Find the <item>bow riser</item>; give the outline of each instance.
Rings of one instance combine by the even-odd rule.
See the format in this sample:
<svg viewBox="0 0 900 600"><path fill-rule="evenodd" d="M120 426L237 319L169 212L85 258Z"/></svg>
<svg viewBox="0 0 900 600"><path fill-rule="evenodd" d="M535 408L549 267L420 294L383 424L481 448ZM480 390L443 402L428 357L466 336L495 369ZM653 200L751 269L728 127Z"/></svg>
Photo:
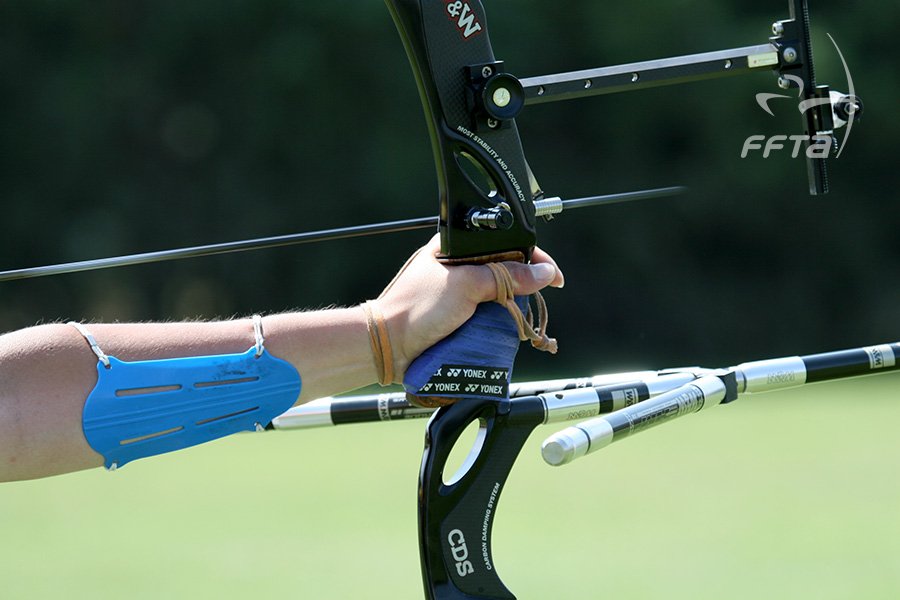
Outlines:
<svg viewBox="0 0 900 600"><path fill-rule="evenodd" d="M437 170L440 200L440 231L443 257L478 262L481 257L510 254L527 261L535 244L535 218L533 200L541 194L525 160L518 132L513 119L493 119L481 110L485 90L490 91L500 76L491 46L483 7L479 1L449 2L442 0L385 0L408 53L425 110ZM497 229L472 225L473 214L489 215L498 210L509 212L510 221L498 224ZM511 83L504 88L511 94L508 107L517 100Z"/></svg>

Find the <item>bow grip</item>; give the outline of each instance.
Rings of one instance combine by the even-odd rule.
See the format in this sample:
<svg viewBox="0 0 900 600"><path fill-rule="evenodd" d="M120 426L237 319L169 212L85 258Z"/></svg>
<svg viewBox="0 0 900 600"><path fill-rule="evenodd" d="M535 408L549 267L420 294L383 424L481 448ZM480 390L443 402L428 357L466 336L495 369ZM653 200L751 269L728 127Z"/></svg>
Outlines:
<svg viewBox="0 0 900 600"><path fill-rule="evenodd" d="M413 402L425 406L448 404L447 399L507 400L514 361L520 342L515 322L505 307L495 302L480 303L474 314L466 323L451 334L424 352L411 363L404 377L403 386ZM523 312L527 311L527 296L516 296L516 303Z"/></svg>

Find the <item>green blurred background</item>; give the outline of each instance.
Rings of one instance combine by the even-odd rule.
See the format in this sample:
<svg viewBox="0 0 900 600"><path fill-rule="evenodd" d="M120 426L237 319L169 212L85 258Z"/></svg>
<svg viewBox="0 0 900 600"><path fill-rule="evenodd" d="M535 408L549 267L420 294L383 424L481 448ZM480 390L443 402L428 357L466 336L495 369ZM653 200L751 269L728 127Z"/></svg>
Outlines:
<svg viewBox="0 0 900 600"><path fill-rule="evenodd" d="M430 148L415 86L398 37L382 3L253 1L60 2L13 0L0 5L0 269L435 214L436 189ZM787 100L769 117L754 102L757 91L779 92L770 73L528 108L518 120L530 164L548 194L569 197L677 184L690 186L687 196L564 215L540 230L540 242L565 268L567 287L548 293L552 330L563 348L556 358L521 352L517 379L693 364L726 365L744 360L897 340L900 242L897 164L900 4L882 1L852 4L823 0L811 4L818 79L846 92L845 74L826 32L839 43L867 110L840 159L832 162L832 194L808 197L804 162L783 152L767 159L738 157L746 136L800 133L800 118ZM498 525L498 563L513 589L528 597L616 594L625 597L895 597L899 556L893 457L896 377L875 383L823 386L804 393L745 403L649 437L565 470L545 470L532 451L512 479ZM305 597L416 597L418 589L413 490L423 423L233 439L132 467L117 476L89 473L2 488L0 575L11 597L208 597L295 594ZM203 318L356 302L374 296L426 234L421 232L8 283L0 285L0 332L55 319L134 320ZM494 48L519 77L763 43L773 21L787 17L787 4L681 0L645 3L567 2L486 2ZM846 402L854 402L853 427L844 425Z"/></svg>

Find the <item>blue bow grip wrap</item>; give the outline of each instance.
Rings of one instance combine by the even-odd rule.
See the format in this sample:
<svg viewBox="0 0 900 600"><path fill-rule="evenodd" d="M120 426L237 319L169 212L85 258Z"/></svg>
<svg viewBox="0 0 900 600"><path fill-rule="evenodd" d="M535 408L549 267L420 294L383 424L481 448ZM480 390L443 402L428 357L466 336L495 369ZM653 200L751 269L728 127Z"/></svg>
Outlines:
<svg viewBox="0 0 900 600"><path fill-rule="evenodd" d="M133 460L186 448L241 431L252 431L264 427L294 404L301 390L301 377L292 365L265 352L257 357L253 346L246 353L128 362L109 356L110 368L98 362L98 380L84 407L82 423L85 437L92 448L103 456L106 468L115 469Z"/></svg>
<svg viewBox="0 0 900 600"><path fill-rule="evenodd" d="M514 360L520 344L517 327L507 308L495 302L479 304L474 314L464 325L420 355L407 369L403 384L407 394L417 397L484 399L492 400L507 399ZM527 296L516 296L515 302L523 312L527 311Z"/></svg>

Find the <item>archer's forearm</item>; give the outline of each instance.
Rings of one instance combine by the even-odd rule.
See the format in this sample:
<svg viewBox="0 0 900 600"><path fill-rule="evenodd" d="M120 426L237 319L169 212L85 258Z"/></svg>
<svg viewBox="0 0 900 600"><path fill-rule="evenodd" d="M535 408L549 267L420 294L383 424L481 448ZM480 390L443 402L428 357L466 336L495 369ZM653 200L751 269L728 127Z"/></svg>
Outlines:
<svg viewBox="0 0 900 600"><path fill-rule="evenodd" d="M103 458L88 446L82 430L82 411L87 397L96 384L97 360L82 336L71 325L56 324L33 327L0 336L0 481L37 478L103 465ZM263 323L267 352L288 361L298 370L302 380L302 391L298 402L346 391L374 382L376 378L363 310L356 308L276 315L264 318ZM121 360L131 361L227 354L246 351L254 342L252 323L248 319L219 322L145 324L90 324L88 328L104 352Z"/></svg>

